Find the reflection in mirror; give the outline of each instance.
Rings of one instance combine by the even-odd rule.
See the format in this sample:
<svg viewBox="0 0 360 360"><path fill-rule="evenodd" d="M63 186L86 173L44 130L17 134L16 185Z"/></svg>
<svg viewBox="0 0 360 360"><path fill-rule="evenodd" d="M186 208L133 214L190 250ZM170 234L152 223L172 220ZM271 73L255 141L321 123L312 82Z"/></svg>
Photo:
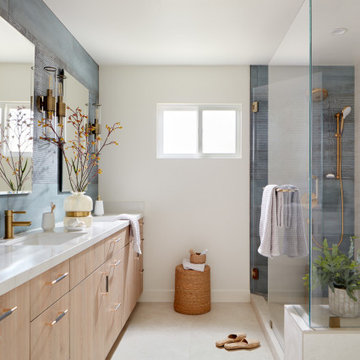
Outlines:
<svg viewBox="0 0 360 360"><path fill-rule="evenodd" d="M0 16L1 51L0 52L0 194L10 194L27 193L32 190L33 117L32 99L33 97L33 76L34 56L35 48L33 44L28 40Z"/></svg>
<svg viewBox="0 0 360 360"><path fill-rule="evenodd" d="M67 119L72 115L76 108L80 108L84 115L88 116L89 96L89 90L66 71L65 75L66 79L64 81L64 100L66 107L71 109L66 109L66 121L64 121L65 128L64 129L64 133L65 141L67 142L75 138L74 133L75 129L72 125L68 123ZM61 156L61 192L68 192L72 190L63 159ZM72 159L73 155L70 149L66 150L66 155L69 160Z"/></svg>

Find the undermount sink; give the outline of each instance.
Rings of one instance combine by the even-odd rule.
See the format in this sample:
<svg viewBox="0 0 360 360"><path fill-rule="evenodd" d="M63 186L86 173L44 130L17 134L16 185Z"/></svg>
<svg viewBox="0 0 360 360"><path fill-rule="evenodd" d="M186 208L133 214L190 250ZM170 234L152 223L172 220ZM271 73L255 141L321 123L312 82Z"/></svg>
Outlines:
<svg viewBox="0 0 360 360"><path fill-rule="evenodd" d="M36 245L41 246L52 246L61 245L67 242L83 235L83 233L56 232L42 232L38 233L31 233L23 235L11 240L2 240L0 245L27 245L32 246Z"/></svg>

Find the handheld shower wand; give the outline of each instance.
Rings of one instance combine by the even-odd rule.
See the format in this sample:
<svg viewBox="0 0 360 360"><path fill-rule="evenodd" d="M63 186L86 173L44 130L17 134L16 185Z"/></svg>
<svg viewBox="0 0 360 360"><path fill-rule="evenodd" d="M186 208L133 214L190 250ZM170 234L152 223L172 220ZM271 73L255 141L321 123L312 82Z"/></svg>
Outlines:
<svg viewBox="0 0 360 360"><path fill-rule="evenodd" d="M336 179L340 179L341 178L342 156L341 151L342 153L342 135L344 130L344 126L345 120L351 112L352 108L349 106L347 106L342 109L341 113L337 113L335 116L337 123L337 130L335 134L335 136L337 140L337 170Z"/></svg>
<svg viewBox="0 0 360 360"><path fill-rule="evenodd" d="M344 234L344 193L342 175L342 136L344 129L344 124L345 120L351 112L352 108L349 106L347 106L342 109L341 114L338 112L335 116L337 121L337 131L335 135L337 142L337 174L336 178L339 179L340 186L341 206L341 233L340 240L338 246L342 243Z"/></svg>

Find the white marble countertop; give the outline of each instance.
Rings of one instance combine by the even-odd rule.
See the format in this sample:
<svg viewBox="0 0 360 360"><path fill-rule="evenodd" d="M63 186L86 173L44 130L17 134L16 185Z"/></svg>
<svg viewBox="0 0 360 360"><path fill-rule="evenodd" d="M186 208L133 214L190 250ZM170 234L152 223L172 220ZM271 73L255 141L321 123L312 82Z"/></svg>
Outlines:
<svg viewBox="0 0 360 360"><path fill-rule="evenodd" d="M55 245L26 245L22 242L19 244L8 245L5 240L0 242L0 296L32 279L44 272L90 247L114 233L128 226L130 221L122 220L117 220L117 214L112 215L98 216L93 218L93 225L84 232L79 232L77 236L65 242ZM24 233L16 234L15 239L22 237L27 234L43 233L41 229L37 229ZM61 224L56 224L55 233L60 233L65 231ZM137 214L139 219L142 218L142 214ZM51 239L51 233L46 233ZM11 239L11 243L15 242Z"/></svg>

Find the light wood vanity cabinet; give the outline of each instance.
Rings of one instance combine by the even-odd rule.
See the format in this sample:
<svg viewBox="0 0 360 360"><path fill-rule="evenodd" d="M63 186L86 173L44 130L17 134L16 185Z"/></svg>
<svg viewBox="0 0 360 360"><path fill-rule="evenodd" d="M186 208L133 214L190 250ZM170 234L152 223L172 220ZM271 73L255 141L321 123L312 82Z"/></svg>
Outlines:
<svg viewBox="0 0 360 360"><path fill-rule="evenodd" d="M104 333L106 318L106 308L108 295L106 289L106 265L104 264L85 279L77 286L70 291L70 359L79 360L93 360L104 359Z"/></svg>
<svg viewBox="0 0 360 360"><path fill-rule="evenodd" d="M29 287L30 289L29 283L25 283L25 284L1 296L0 297L0 359L15 360L29 359L30 353L30 305L29 300L30 294Z"/></svg>
<svg viewBox="0 0 360 360"><path fill-rule="evenodd" d="M0 359L13 360L98 360L105 359L135 306L138 299L142 292L142 254L140 258L133 250L133 241L130 236L129 226L49 270L21 286L0 297ZM141 221L141 234L143 224Z"/></svg>

